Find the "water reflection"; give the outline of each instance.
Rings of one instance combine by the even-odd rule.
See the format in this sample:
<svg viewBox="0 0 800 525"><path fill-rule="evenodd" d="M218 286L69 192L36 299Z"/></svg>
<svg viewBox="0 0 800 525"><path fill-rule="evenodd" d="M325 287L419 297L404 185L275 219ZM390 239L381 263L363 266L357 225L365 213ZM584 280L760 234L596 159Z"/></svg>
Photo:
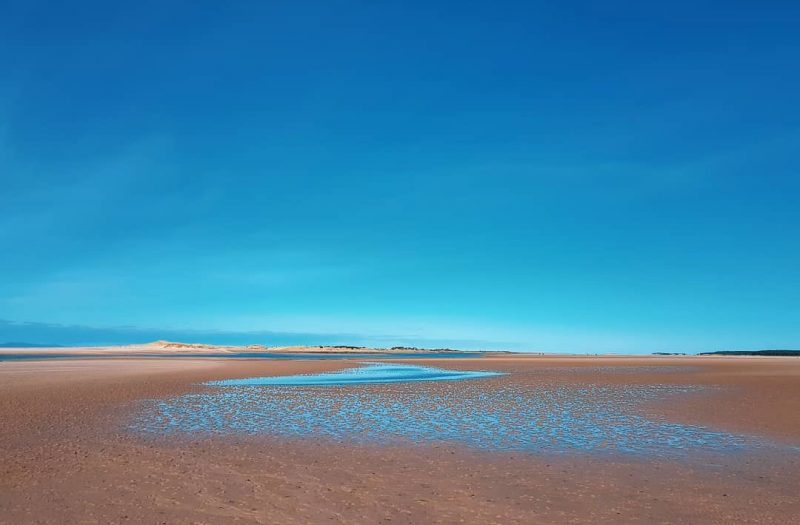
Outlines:
<svg viewBox="0 0 800 525"><path fill-rule="evenodd" d="M529 384L507 381L490 373L453 371L408 365L372 364L342 373L221 381L205 392L153 403L132 427L140 431L154 433L265 434L289 437L317 437L350 442L374 443L450 441L481 448L541 452L606 452L668 456L680 455L688 450L727 451L757 444L755 440L743 436L645 417L638 409L644 403L699 390L695 387L653 384L641 385L565 385L550 381ZM484 379L464 381L440 381L477 376Z"/></svg>
<svg viewBox="0 0 800 525"><path fill-rule="evenodd" d="M207 383L216 386L299 386L326 385L333 386L340 385L393 383L415 381L437 381L471 379L498 376L503 374L497 372L448 370L440 368L402 364L374 363L367 363L366 365L335 372L325 373L224 380Z"/></svg>

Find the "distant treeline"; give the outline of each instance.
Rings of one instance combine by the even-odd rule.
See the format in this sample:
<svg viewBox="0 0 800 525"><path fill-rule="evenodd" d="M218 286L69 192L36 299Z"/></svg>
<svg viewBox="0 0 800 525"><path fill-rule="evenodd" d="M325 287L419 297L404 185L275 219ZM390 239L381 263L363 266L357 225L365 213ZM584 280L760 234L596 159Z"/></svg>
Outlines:
<svg viewBox="0 0 800 525"><path fill-rule="evenodd" d="M655 352L651 355L671 356L685 356L686 354L687 353L669 352Z"/></svg>
<svg viewBox="0 0 800 525"><path fill-rule="evenodd" d="M410 351L431 352L459 352L461 351L448 348L439 348L431 349L408 346L397 346L389 348L392 350ZM367 349L368 347L363 346L343 345L318 345L319 348L349 349Z"/></svg>
<svg viewBox="0 0 800 525"><path fill-rule="evenodd" d="M698 353L698 355L712 355L743 356L800 356L800 350L769 349L771 350L736 351L730 350Z"/></svg>
<svg viewBox="0 0 800 525"><path fill-rule="evenodd" d="M448 348L440 348L430 349L414 347L402 346L391 347L391 350L420 351L433 352L458 352L460 351Z"/></svg>

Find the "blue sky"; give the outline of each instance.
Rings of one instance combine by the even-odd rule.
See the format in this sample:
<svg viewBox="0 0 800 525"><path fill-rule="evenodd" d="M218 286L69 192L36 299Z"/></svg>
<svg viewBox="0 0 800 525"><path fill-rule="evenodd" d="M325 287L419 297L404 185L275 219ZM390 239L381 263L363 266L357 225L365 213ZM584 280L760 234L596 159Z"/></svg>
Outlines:
<svg viewBox="0 0 800 525"><path fill-rule="evenodd" d="M800 8L794 2L483 2L233 2L75 2L6 1L0 35L0 339L92 344L145 340L157 334L207 340L267 343L411 344L544 351L605 352L687 351L800 346L800 101Z"/></svg>

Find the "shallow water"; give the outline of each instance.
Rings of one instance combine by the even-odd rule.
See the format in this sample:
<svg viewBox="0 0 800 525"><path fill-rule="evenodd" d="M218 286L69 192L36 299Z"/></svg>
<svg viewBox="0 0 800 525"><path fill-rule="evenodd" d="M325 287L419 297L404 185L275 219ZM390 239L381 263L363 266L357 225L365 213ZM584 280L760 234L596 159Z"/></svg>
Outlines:
<svg viewBox="0 0 800 525"><path fill-rule="evenodd" d="M472 379L505 375L498 372L449 370L431 367L401 364L377 363L369 363L365 365L336 372L270 377L261 377L215 381L206 384L216 386L318 386L322 385L337 386L359 384L374 384L408 382L425 381L438 381Z"/></svg>
<svg viewBox="0 0 800 525"><path fill-rule="evenodd" d="M146 433L233 434L266 434L287 437L317 437L358 443L427 442L453 442L486 449L560 453L573 452L642 454L652 456L679 456L690 450L722 452L760 445L757 439L694 426L648 418L638 410L644 403L700 390L700 387L663 385L569 385L533 378L531 384L506 382L504 378L482 372L468 380L442 381L445 377L465 379L464 372L405 365L371 364L352 372L214 382L208 391L150 403L131 428ZM405 376L405 382L397 382L396 374Z"/></svg>
<svg viewBox="0 0 800 525"><path fill-rule="evenodd" d="M55 353L0 353L0 362L7 361L17 361L63 359L111 359L132 358L163 359L186 358L218 358L243 359L315 360L378 359L413 359L472 358L482 357L485 353L452 351L448 352L372 353L368 352L360 353L290 353L254 352L199 353L148 354L144 353L116 354L101 354Z"/></svg>

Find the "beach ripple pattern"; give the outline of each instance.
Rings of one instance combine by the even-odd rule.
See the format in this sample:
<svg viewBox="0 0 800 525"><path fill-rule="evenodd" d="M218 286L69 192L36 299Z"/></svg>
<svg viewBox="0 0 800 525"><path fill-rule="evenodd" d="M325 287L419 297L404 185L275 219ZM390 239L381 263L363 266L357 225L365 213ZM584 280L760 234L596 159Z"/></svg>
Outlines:
<svg viewBox="0 0 800 525"><path fill-rule="evenodd" d="M696 426L679 424L646 416L641 410L643 404L697 391L699 387L656 384L578 384L566 385L546 381L503 385L503 378L480 375L483 379L427 382L368 381L369 367L378 367L377 374L391 374L390 364L370 365L355 372L363 380L336 385L331 379L332 374L321 374L323 383L280 383L278 378L257 378L209 383L208 391L150 403L130 427L136 431L161 434L265 434L286 437L314 437L354 443L451 442L486 449L557 453L570 452L642 454L669 457L683 454L689 450L728 451L759 445L755 439ZM410 368L430 368L430 374L440 375L443 369L424 367ZM355 370L347 370L343 376L352 375Z"/></svg>

